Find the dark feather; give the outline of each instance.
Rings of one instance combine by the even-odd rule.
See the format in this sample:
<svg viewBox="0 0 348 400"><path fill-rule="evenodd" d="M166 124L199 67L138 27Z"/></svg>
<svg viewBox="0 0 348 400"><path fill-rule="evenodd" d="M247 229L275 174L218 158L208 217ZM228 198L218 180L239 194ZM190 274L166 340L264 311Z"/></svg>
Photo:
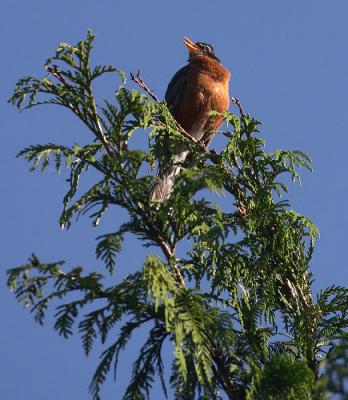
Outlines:
<svg viewBox="0 0 348 400"><path fill-rule="evenodd" d="M188 65L186 65L177 72L173 77L169 83L167 89L165 96L165 99L169 108L174 115L177 108L180 103L183 95L184 94L187 81Z"/></svg>

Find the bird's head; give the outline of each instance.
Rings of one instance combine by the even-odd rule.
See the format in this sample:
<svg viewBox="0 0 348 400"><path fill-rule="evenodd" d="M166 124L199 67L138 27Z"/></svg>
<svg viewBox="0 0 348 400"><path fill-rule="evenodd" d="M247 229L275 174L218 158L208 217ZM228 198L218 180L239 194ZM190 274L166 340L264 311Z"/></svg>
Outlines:
<svg viewBox="0 0 348 400"><path fill-rule="evenodd" d="M219 58L215 55L215 52L213 46L207 43L201 42L195 42L197 43L192 42L189 38L185 37L184 38L184 43L188 49L189 53L189 61L195 57L204 55L217 61L220 62Z"/></svg>

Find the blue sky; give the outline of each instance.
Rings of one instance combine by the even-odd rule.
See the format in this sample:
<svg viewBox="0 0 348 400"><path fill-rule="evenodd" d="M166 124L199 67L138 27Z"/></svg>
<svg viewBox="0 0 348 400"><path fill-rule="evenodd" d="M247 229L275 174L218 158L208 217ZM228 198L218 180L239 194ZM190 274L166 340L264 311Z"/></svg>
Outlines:
<svg viewBox="0 0 348 400"><path fill-rule="evenodd" d="M100 266L95 259L95 236L113 229L120 216L116 211L109 214L108 220L96 230L91 230L88 219L83 219L69 231L61 231L58 224L65 187L64 174L58 177L51 170L44 175L29 172L25 161L15 158L17 151L30 144L54 142L59 143L83 142L89 139L88 133L73 116L63 110L44 107L20 114L6 102L11 94L16 80L24 75L43 76L42 66L60 41L74 43L84 37L87 29L91 27L97 36L94 55L94 62L112 64L129 73L141 67L144 79L162 98L168 82L177 69L185 64L187 57L183 36L213 44L219 57L232 74L230 93L241 100L245 109L264 123L262 134L269 150L280 148L304 150L313 157L314 173L302 172L302 188L292 184L289 198L295 210L309 216L318 226L321 233L311 268L316 278L315 289L333 284L347 285L346 249L348 244L346 202L348 191L347 167L348 127L348 98L347 1L302 0L284 1L275 0L249 1L221 0L217 2L177 0L173 2L154 0L147 2L40 0L23 1L1 0L0 31L2 41L0 71L0 130L2 139L1 176L2 189L0 298L2 319L2 339L0 343L1 398L8 400L34 399L39 400L88 399L88 384L97 361L99 347L86 360L77 335L68 341L60 337L52 330L52 319L48 318L45 328L35 324L28 312L20 307L5 287L5 270L9 267L21 265L33 251L44 261L66 260L67 266L84 265L88 270ZM143 336L140 332L124 356L116 384L109 378L103 392L103 399L120 400L129 374L129 367ZM139 268L148 251L129 237L117 264L121 274ZM111 97L117 82L109 79L98 87L100 97ZM156 387L152 398L163 398Z"/></svg>

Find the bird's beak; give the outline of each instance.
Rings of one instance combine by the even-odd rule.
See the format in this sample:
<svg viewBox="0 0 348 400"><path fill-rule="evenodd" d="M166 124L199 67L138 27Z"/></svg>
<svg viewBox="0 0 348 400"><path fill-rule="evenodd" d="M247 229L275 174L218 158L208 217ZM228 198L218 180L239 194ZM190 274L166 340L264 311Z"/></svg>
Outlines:
<svg viewBox="0 0 348 400"><path fill-rule="evenodd" d="M193 42L188 38L186 37L184 37L184 43L188 49L189 53L191 53L195 52L200 51L200 48Z"/></svg>

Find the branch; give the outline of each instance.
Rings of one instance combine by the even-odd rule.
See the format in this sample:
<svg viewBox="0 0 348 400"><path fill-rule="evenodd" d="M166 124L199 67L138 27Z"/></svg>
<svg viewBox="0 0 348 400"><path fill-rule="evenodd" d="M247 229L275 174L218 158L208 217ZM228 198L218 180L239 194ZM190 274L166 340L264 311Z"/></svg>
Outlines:
<svg viewBox="0 0 348 400"><path fill-rule="evenodd" d="M243 398L238 387L234 386L232 381L231 381L228 368L224 364L219 348L213 350L213 358L215 365L213 363L213 370L214 374L218 381L230 400L237 400Z"/></svg>
<svg viewBox="0 0 348 400"><path fill-rule="evenodd" d="M95 133L98 138L104 146L109 156L114 157L114 155L109 143L105 136L102 128L97 110L97 109L91 86L91 82L90 81L87 90L88 96L89 96L92 109L92 114L93 120L96 126L97 131L96 129Z"/></svg>
<svg viewBox="0 0 348 400"><path fill-rule="evenodd" d="M141 72L139 68L136 75L135 75L132 73L130 73L131 80L132 80L136 83L149 94L154 101L159 102L161 102L160 101L153 91L149 88L143 80L141 76Z"/></svg>
<svg viewBox="0 0 348 400"><path fill-rule="evenodd" d="M47 67L47 71L51 74L59 81L63 84L65 85L69 85L67 83L61 74L57 65L48 65Z"/></svg>
<svg viewBox="0 0 348 400"><path fill-rule="evenodd" d="M185 287L186 285L183 277L174 259L175 252L174 251L162 237L158 236L157 235L157 239L163 252L165 255L169 263L173 268L173 275L175 280L179 287Z"/></svg>
<svg viewBox="0 0 348 400"><path fill-rule="evenodd" d="M241 117L244 117L245 115L244 111L241 105L241 103L239 99L235 97L232 97L231 99L233 103L234 104L238 106Z"/></svg>
<svg viewBox="0 0 348 400"><path fill-rule="evenodd" d="M185 287L186 285L183 277L174 259L175 253L175 246L172 248L166 241L159 233L155 226L149 221L148 220L147 224L152 231L153 231L155 239L161 248L168 262L173 268L173 272L174 278L179 287Z"/></svg>
<svg viewBox="0 0 348 400"><path fill-rule="evenodd" d="M183 277L175 261L175 244L171 246L163 237L155 225L151 221L144 213L144 209L141 203L137 203L136 206L137 213L138 211L144 219L146 224L150 230L152 235L153 240L156 242L163 252L166 258L168 263L172 266L173 270L173 275L174 279L179 287L185 287L186 285Z"/></svg>

